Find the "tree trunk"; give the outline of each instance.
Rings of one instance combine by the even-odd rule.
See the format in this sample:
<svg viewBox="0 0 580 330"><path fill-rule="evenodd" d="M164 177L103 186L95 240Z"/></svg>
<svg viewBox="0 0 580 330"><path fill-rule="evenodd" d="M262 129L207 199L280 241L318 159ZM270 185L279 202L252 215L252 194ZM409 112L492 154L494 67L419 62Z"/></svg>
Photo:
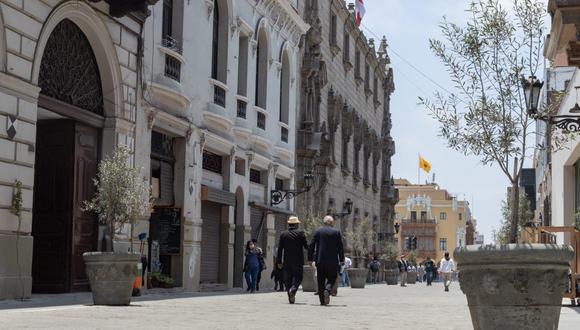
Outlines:
<svg viewBox="0 0 580 330"><path fill-rule="evenodd" d="M517 243L518 226L519 220L519 185L517 181L512 182L511 201L511 222L509 240L510 243Z"/></svg>

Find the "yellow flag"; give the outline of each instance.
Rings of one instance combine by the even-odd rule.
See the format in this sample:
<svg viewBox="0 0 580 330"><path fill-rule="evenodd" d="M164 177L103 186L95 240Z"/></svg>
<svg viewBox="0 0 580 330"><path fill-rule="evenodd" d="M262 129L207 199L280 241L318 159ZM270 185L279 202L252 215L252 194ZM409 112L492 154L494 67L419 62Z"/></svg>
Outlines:
<svg viewBox="0 0 580 330"><path fill-rule="evenodd" d="M419 156L419 167L425 171L425 172L429 173L431 169L431 163L425 159L421 156Z"/></svg>

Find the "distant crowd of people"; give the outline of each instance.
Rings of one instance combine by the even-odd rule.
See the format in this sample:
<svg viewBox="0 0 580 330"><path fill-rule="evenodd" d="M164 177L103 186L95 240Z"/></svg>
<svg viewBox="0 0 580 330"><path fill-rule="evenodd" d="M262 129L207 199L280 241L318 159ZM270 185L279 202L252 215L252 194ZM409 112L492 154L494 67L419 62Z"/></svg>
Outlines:
<svg viewBox="0 0 580 330"><path fill-rule="evenodd" d="M417 276L417 280L421 282L426 281L427 286L432 286L432 282L439 277L444 282L444 290L448 293L450 284L453 280L457 280L456 275L457 274L455 262L450 257L449 252L445 252L444 256L437 266L430 257L427 257L424 263L418 266L411 265L406 259L406 255L402 254L398 262L400 285L405 288L407 281L408 273L411 272Z"/></svg>

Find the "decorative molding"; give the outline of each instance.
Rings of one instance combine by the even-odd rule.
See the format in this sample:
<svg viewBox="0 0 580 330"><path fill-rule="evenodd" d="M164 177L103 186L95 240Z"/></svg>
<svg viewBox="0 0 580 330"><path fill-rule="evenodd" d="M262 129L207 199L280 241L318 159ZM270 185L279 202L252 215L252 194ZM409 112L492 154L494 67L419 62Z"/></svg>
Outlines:
<svg viewBox="0 0 580 330"><path fill-rule="evenodd" d="M156 111L152 109L150 110L149 110L147 115L148 129L151 131L154 126L156 119L157 115L157 111Z"/></svg>
<svg viewBox="0 0 580 330"><path fill-rule="evenodd" d="M207 10L208 20L210 19L213 12L214 6L214 0L205 0L205 3L207 7Z"/></svg>

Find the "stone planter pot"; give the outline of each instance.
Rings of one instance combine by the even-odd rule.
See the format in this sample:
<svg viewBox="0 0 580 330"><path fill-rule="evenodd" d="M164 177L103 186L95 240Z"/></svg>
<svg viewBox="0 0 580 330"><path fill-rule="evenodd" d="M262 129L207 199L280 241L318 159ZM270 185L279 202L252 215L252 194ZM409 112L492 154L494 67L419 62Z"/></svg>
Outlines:
<svg viewBox="0 0 580 330"><path fill-rule="evenodd" d="M350 268L349 270L348 268L348 273L350 281L351 288L365 288L365 287L368 271L366 268Z"/></svg>
<svg viewBox="0 0 580 330"><path fill-rule="evenodd" d="M469 246L456 249L453 255L458 265L461 290L466 294L474 329L558 329L562 299L568 283L567 273L569 268L569 262L574 256L574 252L570 246L543 244L510 244L506 245Z"/></svg>
<svg viewBox="0 0 580 330"><path fill-rule="evenodd" d="M387 285L397 285L398 283L398 278L399 272L398 268L389 268L391 269L386 269L384 270L385 278Z"/></svg>
<svg viewBox="0 0 580 330"><path fill-rule="evenodd" d="M407 284L416 284L417 274L417 272L415 271L408 271L407 274Z"/></svg>
<svg viewBox="0 0 580 330"><path fill-rule="evenodd" d="M303 271L302 290L305 292L317 292L317 281L315 273L315 268L309 265L304 265L303 267Z"/></svg>
<svg viewBox="0 0 580 330"><path fill-rule="evenodd" d="M94 305L129 305L131 300L133 283L138 272L137 265L140 261L140 255L136 254L105 252L85 252L83 256L86 266L86 272L90 283Z"/></svg>

